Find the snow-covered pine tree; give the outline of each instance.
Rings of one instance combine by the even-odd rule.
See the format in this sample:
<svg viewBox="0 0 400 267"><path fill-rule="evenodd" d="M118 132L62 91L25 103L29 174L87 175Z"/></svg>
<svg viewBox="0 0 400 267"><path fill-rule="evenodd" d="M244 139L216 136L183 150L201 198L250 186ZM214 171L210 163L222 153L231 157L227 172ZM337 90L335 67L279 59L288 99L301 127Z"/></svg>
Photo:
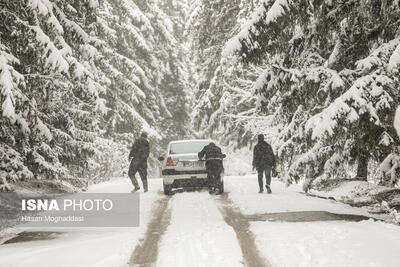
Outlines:
<svg viewBox="0 0 400 267"><path fill-rule="evenodd" d="M152 70L147 68L151 59L152 43L150 39L154 30L146 14L132 1L126 1L119 3L112 1L103 1L100 6L99 19L97 36L103 36L101 50L104 57L101 67L109 79L109 89L106 96L108 112L106 117L105 126L107 133L111 136L115 134L131 134L128 138L131 142L133 135L138 136L143 127L147 130L151 136L155 136L159 137L159 133L149 123L154 123L154 115L159 115L158 111L150 111L149 106L151 100L155 106L154 86L151 84Z"/></svg>
<svg viewBox="0 0 400 267"><path fill-rule="evenodd" d="M172 53L178 49L174 31L175 23L179 24L179 15L175 16L176 21L172 23L163 11L158 1L125 1L121 2L89 0L81 1L30 0L0 1L0 65L1 113L0 140L0 172L2 188L7 188L7 182L28 178L53 179L73 177L95 179L112 175L116 171L120 174L127 151L126 146L144 129L154 138L162 137L160 129L163 119L170 117L169 109L177 103L164 104L163 87L166 78L179 81L179 89L169 93L182 101L187 98L182 89L186 82L185 69L185 59ZM171 131L182 132L183 127Z"/></svg>
<svg viewBox="0 0 400 267"><path fill-rule="evenodd" d="M188 6L186 0L168 0L164 1L159 1L160 8L170 20L170 22L164 21L159 19L159 26L156 26L156 30L162 31L162 24L173 34L175 41L171 43L163 37L155 49L166 64L166 70L159 84L161 101L164 102L167 108L163 117L162 124L163 133L167 138L162 146L166 147L166 142L173 140L182 139L188 136L190 132L189 124L190 120L189 115L192 104L191 92L193 80L191 80L193 70L192 69L191 62L188 56L190 53L189 48L186 44L188 43L188 38L184 35L185 27L185 19L187 18Z"/></svg>
<svg viewBox="0 0 400 267"><path fill-rule="evenodd" d="M192 115L196 132L199 136L212 135L228 146L235 148L245 146L252 141L254 135L249 128L248 121L261 120L255 108L256 98L253 92L253 85L262 71L262 67L246 65L235 57L221 53L223 47L228 39L240 30L240 26L245 23L255 6L259 6L260 0L248 1L243 0L224 4L220 1L191 1L190 16L187 23L187 30L191 36L193 53L197 67L197 86L195 92L196 105ZM216 9L211 8L211 4L216 7ZM215 26L209 27L210 23Z"/></svg>
<svg viewBox="0 0 400 267"><path fill-rule="evenodd" d="M289 183L300 177L306 177L310 182L318 177L325 177L345 178L349 176L349 166L355 166L354 176L359 176L363 179L367 179L368 163L381 164L379 179L385 184L389 175L392 185L398 182L398 166L396 159L400 139L394 134L393 115L399 101L397 69L389 70L390 60L398 44L399 31L398 27L399 17L398 5L396 1L382 3L378 1L327 1L315 2L278 0L276 1L263 1L239 33L227 43L224 53L227 55L234 51L245 62L252 64L267 64L265 71L259 78L254 88L259 98L258 110L266 117L264 125L270 128L263 131L272 133L270 139L278 152L281 164L287 168L286 178Z"/></svg>
<svg viewBox="0 0 400 267"><path fill-rule="evenodd" d="M6 141L2 144L15 151L17 164L12 164L8 159L12 154L3 149L2 168L7 174L5 180L14 180L32 177L50 179L70 176L72 174L83 174L86 169L86 159L95 152L92 143L92 138L96 128L95 104L98 99L98 91L100 86L93 82L96 78L86 79L85 73L80 73L81 77L76 76L76 70L80 67L84 69L80 57L85 57L84 52L79 50L85 45L89 45L89 40L81 38L87 20L79 18L80 23L73 22L78 19L75 9L84 9L88 14L92 12L87 3L70 3L60 4L45 0L31 0L29 1L17 1L1 3L2 30L1 35L2 52L12 56L6 60L14 64L13 69L7 68L12 71L14 78L17 72L19 76L12 85L2 82L3 111L9 116L2 116L2 120L8 120L1 135ZM30 171L23 171L21 166ZM2 75L6 75L6 71L2 71ZM14 113L14 119L9 113Z"/></svg>
<svg viewBox="0 0 400 267"><path fill-rule="evenodd" d="M222 63L221 61L222 57L221 52L224 44L232 34L232 30L236 24L238 15L240 10L239 5L241 1L225 1L217 0L209 1L195 0L191 2L190 11L190 15L187 26L187 30L190 35L194 59L196 67L197 83L194 93L196 101L192 114L194 128L199 136L209 135L219 125L215 120L218 114L221 110L221 105L220 100L223 95L222 89L224 85L223 79L225 67L230 62Z"/></svg>
<svg viewBox="0 0 400 267"><path fill-rule="evenodd" d="M19 60L8 52L11 50L0 42L0 85L1 91L0 100L2 113L0 119L0 175L1 179L0 184L0 190L10 190L8 182L17 180L23 178L32 178L33 174L24 164L24 155L19 151L20 147L16 147L18 139L25 134L27 135L31 132L26 119L22 117L18 110L20 105L24 103L28 104L32 104L19 87L24 84L24 77L13 67L19 64ZM29 105L27 110L29 113Z"/></svg>
<svg viewBox="0 0 400 267"><path fill-rule="evenodd" d="M97 31L99 36L104 36L102 69L110 79L109 88L106 96L108 112L104 122L107 136L119 141L130 143L143 131L147 131L155 143L152 147L157 147L160 141L165 142L164 137L184 136L187 131L187 97L186 92L188 75L186 71L188 62L176 38L181 38L182 32L179 28L184 19L184 13L178 13L185 2L164 3L160 1L122 1L122 4L111 1L105 1L100 4L100 17Z"/></svg>

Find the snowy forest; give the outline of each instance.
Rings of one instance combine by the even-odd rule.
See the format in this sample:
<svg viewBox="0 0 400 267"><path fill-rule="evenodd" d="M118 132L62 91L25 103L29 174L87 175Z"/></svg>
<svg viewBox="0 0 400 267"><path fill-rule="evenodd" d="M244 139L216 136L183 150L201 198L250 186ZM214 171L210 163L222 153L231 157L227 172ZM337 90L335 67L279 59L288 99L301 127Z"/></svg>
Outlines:
<svg viewBox="0 0 400 267"><path fill-rule="evenodd" d="M99 1L95 0L79 1L21 0L15 1L1 0L0 5L0 69L1 103L0 150L2 187L6 188L10 181L33 179L97 179L121 173L121 169L127 166L127 147L141 131L146 131L154 142L161 144L163 139L186 135L187 130L189 101L190 65L183 36L186 5L179 1L168 1L164 3L156 1Z"/></svg>
<svg viewBox="0 0 400 267"><path fill-rule="evenodd" d="M143 130L148 133L152 144L151 165L157 166L156 159L170 140L186 138L213 138L232 151L236 149L252 149L258 134L263 133L277 155L280 178L288 184L304 180L304 190L335 180L355 178L394 188L400 184L400 0L115 0L0 0L0 185L2 190L9 190L11 183L36 179L94 181L121 174L121 170L127 167L128 147Z"/></svg>

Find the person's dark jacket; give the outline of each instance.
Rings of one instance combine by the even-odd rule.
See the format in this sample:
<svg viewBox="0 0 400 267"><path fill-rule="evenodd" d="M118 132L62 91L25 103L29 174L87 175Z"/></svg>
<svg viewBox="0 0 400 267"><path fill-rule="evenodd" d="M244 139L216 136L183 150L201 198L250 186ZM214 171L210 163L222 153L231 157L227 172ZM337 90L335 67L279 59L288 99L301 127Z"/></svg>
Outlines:
<svg viewBox="0 0 400 267"><path fill-rule="evenodd" d="M147 159L149 156L150 150L150 146L148 141L146 138L142 137L139 137L134 143L131 149L129 156L129 158L133 158L134 161L146 161L147 163Z"/></svg>
<svg viewBox="0 0 400 267"><path fill-rule="evenodd" d="M226 155L222 153L221 148L220 148L213 143L210 143L210 144L206 146L198 153L198 156L201 160L205 155L205 158L206 160L211 159L222 159L226 157Z"/></svg>
<svg viewBox="0 0 400 267"><path fill-rule="evenodd" d="M253 159L253 166L257 169L265 169L267 166L272 167L276 165L276 159L273 152L272 148L268 143L263 140L260 140L254 148Z"/></svg>

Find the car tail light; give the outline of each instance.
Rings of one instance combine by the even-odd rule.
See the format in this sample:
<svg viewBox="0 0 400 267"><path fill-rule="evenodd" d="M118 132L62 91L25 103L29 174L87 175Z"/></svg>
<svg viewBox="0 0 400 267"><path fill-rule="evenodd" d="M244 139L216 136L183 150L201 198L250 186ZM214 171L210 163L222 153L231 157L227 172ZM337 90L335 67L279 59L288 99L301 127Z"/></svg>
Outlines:
<svg viewBox="0 0 400 267"><path fill-rule="evenodd" d="M177 166L178 162L179 162L178 160L174 160L170 157L168 157L167 161L166 166Z"/></svg>

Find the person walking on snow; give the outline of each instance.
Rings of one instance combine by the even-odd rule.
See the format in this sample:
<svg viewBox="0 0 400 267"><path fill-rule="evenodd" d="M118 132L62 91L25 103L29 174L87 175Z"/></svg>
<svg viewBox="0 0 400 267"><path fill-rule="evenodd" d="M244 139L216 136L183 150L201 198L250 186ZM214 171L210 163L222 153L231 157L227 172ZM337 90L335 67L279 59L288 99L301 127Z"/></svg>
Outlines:
<svg viewBox="0 0 400 267"><path fill-rule="evenodd" d="M143 184L144 192L148 192L147 171L147 160L149 156L150 148L149 143L147 139L147 133L143 132L141 135L141 137L136 140L133 145L130 152L129 157L130 164L129 168L128 175L131 180L134 187L133 192L140 190L140 187L137 180L135 175L138 171Z"/></svg>
<svg viewBox="0 0 400 267"><path fill-rule="evenodd" d="M222 159L226 157L226 155L222 153L221 149L213 143L211 143L204 147L198 154L199 159L202 159L205 155L206 163L206 167L208 179L209 192L211 193L216 191L217 187L219 189L218 194L221 194L221 174L223 170L223 166Z"/></svg>
<svg viewBox="0 0 400 267"><path fill-rule="evenodd" d="M258 137L258 144L254 147L253 160L253 169L256 169L258 173L258 181L260 190L259 193L263 193L263 175L265 172L266 180L266 187L268 194L272 193L270 186L271 180L271 174L272 168L276 168L276 159L273 152L272 148L264 139L264 135L260 134Z"/></svg>

